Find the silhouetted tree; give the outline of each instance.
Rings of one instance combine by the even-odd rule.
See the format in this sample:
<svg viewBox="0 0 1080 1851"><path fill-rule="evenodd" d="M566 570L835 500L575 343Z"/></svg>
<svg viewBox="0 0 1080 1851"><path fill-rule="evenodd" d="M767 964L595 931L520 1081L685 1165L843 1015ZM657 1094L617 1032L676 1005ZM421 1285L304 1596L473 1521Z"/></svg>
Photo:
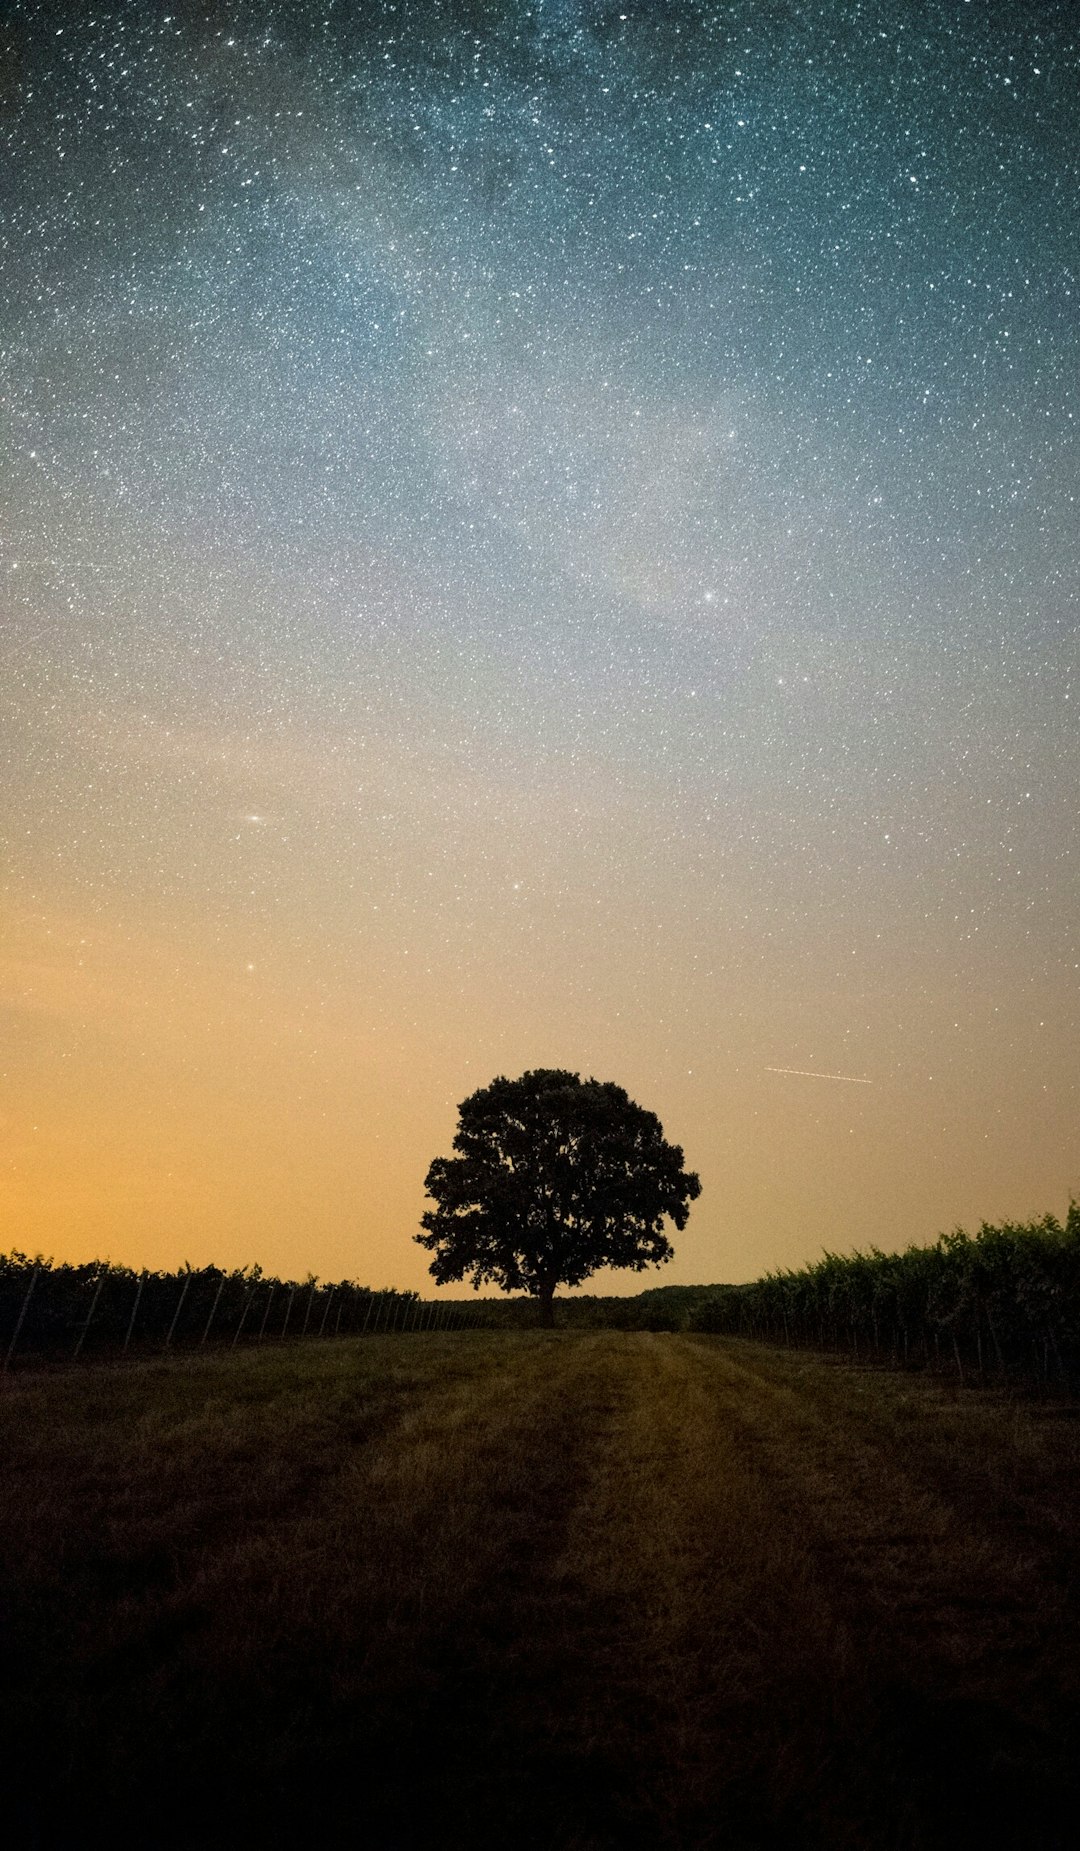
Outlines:
<svg viewBox="0 0 1080 1851"><path fill-rule="evenodd" d="M434 1159L426 1177L426 1192L438 1205L424 1214L418 1242L435 1256L429 1270L439 1284L471 1277L475 1288L489 1280L506 1291L525 1290L538 1297L542 1325L553 1326L553 1295L558 1284L576 1285L603 1266L640 1270L669 1260L674 1252L662 1228L666 1217L682 1230L701 1187L697 1175L684 1170L682 1148L666 1143L659 1119L633 1102L622 1088L564 1070L530 1070L517 1079L497 1078L461 1103L453 1157Z"/></svg>

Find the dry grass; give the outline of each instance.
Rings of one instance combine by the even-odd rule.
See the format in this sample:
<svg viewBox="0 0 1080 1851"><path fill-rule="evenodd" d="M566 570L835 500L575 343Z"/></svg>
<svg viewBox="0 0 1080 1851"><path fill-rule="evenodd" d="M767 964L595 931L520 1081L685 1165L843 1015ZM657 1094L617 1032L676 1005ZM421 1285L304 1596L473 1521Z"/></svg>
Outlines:
<svg viewBox="0 0 1080 1851"><path fill-rule="evenodd" d="M11 1760L4 1805L23 1845L79 1844L106 1829L116 1844L169 1847L306 1840L328 1845L602 1847L1049 1847L1072 1843L1077 1704L1075 1565L1080 1426L1063 1410L719 1338L629 1333L467 1333L333 1343L12 1380L0 1401L7 1489L0 1524L6 1609L0 1723Z"/></svg>

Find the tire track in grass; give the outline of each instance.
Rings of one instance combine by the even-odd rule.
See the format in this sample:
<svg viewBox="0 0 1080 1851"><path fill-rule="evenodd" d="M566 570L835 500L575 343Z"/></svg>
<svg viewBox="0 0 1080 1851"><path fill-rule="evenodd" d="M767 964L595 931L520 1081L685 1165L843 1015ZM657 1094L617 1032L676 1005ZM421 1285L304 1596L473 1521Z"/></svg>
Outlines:
<svg viewBox="0 0 1080 1851"><path fill-rule="evenodd" d="M396 1847L553 1848L588 1843L582 1825L597 1808L608 1814L612 1784L623 1774L603 1747L581 1738L581 1690L592 1688L597 1670L597 1639L609 1637L609 1616L583 1601L578 1577L567 1561L567 1542L611 1445L611 1432L622 1408L608 1335L560 1334L535 1338L535 1360L514 1418L506 1418L510 1381L492 1399L498 1418L486 1439L469 1432L467 1507L440 1586L432 1591L431 1624L424 1646L425 1680L413 1680L407 1696L408 1721L396 1747L385 1746L397 1768L413 1768L413 1788L375 1816L373 1843ZM409 1480L415 1467L396 1450L383 1461L389 1480ZM438 1406L429 1440L443 1456L446 1424ZM384 1673L374 1679L382 1701L387 1686Z"/></svg>
<svg viewBox="0 0 1080 1851"><path fill-rule="evenodd" d="M138 1400L99 1384L84 1444L73 1424L54 1439L44 1418L26 1436L27 1486L58 1462L76 1476L34 1509L64 1546L71 1612L85 1604L85 1632L50 1704L67 1732L40 1749L58 1790L48 1823L68 1808L67 1834L38 1829L38 1842L85 1842L98 1821L117 1845L176 1848L308 1842L392 1851L669 1851L912 1851L1052 1847L1068 1747L1049 1739L1066 1711L1046 1623L1064 1633L1064 1598L1041 1589L1036 1556L1002 1513L982 1524L971 1472L950 1496L953 1427L933 1402L899 1434L890 1382L838 1385L835 1366L712 1337L562 1332L395 1341L291 1363L280 1378L268 1364L147 1376L145 1419L127 1451L117 1422ZM168 1584L137 1595L152 1634L149 1654L112 1648L133 1612L122 1569L145 1539L136 1510L149 1489L153 1536L174 1564ZM28 1589L49 1593L48 1535L26 1533ZM79 1577L102 1532L115 1544L119 1583ZM234 1474L262 1462L246 1498ZM190 1521L189 1485L211 1521ZM88 1494L95 1502L81 1534L72 1527Z"/></svg>
<svg viewBox="0 0 1080 1851"><path fill-rule="evenodd" d="M564 1782L556 1779L545 1713L558 1707L567 1643L547 1602L550 1563L562 1555L567 1524L606 1442L605 1388L594 1337L562 1341L541 1335L487 1341L484 1367L421 1392L400 1408L387 1431L349 1455L307 1513L213 1551L186 1590L214 1622L178 1648L167 1702L156 1718L170 1732L166 1767L200 1766L199 1822L178 1812L172 1843L201 1847L256 1831L262 1842L283 1843L312 1832L326 1845L363 1840L374 1848L550 1842L530 1834L564 1804ZM236 1767L247 1769L244 1787L236 1793ZM152 1728L141 1743L153 1759Z"/></svg>
<svg viewBox="0 0 1080 1851"><path fill-rule="evenodd" d="M923 1851L923 1847L1064 1845L1069 1760L1016 1686L1015 1654L1040 1651L1040 1594L1022 1550L1009 1551L899 1464L882 1436L820 1416L811 1394L770 1379L768 1360L746 1365L709 1339L631 1338L622 1354L624 1412L568 1542L567 1562L597 1606L622 1615L583 1697L582 1727L635 1772L612 1812L612 1828L581 1843L672 1846L810 1846Z"/></svg>
<svg viewBox="0 0 1080 1851"><path fill-rule="evenodd" d="M891 1755L904 1789L888 1843L1062 1846L1073 1843L1080 1739L1080 1626L1066 1566L1075 1549L1047 1551L1045 1534L1036 1542L1022 1507L996 1491L1015 1477L1019 1410L980 1402L974 1390L946 1396L938 1383L913 1384L895 1376L752 1346L697 1339L701 1348L713 1348L720 1396L747 1463L771 1479L778 1519L801 1524L818 1573L874 1674L867 1698L877 1722L867 1750ZM1052 1506L1073 1480L1069 1444L1055 1458L1043 1447L1044 1496ZM964 1442L982 1451L977 1462L957 1454ZM897 1401L906 1409L905 1431L896 1430Z"/></svg>
<svg viewBox="0 0 1080 1851"><path fill-rule="evenodd" d="M667 1847L862 1846L865 1840L836 1711L837 1671L852 1659L852 1642L817 1582L796 1534L775 1524L768 1481L745 1465L720 1402L712 1359L676 1336L622 1338L615 1362L623 1391L622 1415L568 1542L564 1572L578 1578L583 1603L618 1618L582 1697L581 1728L626 1769L626 1784L582 1844L613 1847L629 1843Z"/></svg>
<svg viewBox="0 0 1080 1851"><path fill-rule="evenodd" d="M284 1380L282 1470L297 1497L265 1499L279 1474L265 1458L246 1522L242 1480L249 1433L244 1397L249 1369L217 1369L203 1416L204 1371L191 1371L192 1430L177 1379L147 1380L148 1432L129 1455L105 1415L107 1384L82 1447L73 1429L62 1450L94 1498L95 1519L77 1532L80 1500L61 1487L44 1510L65 1550L70 1609L82 1628L67 1654L55 1626L48 1684L35 1692L38 1775L19 1783L29 1802L28 1833L44 1842L85 1842L96 1821L117 1845L188 1847L311 1840L393 1846L448 1841L500 1783L487 1777L478 1745L530 1693L506 1672L507 1638L525 1663L545 1560L561 1552L566 1521L605 1435L589 1339L568 1344L539 1335L428 1339L421 1353L403 1340L356 1352L359 1390L352 1394L347 1349L302 1361L304 1408L292 1413L293 1364ZM155 1489L154 1532L174 1564L166 1585L147 1589L134 1612L124 1578L144 1472ZM41 1536L27 1539L26 1611L53 1583ZM271 1400L258 1400L259 1442L273 1452L273 1373L260 1366ZM117 1551L116 1586L108 1585L95 1564L103 1530ZM322 1476L297 1470L296 1441L310 1430ZM44 1429L30 1468L47 1484L49 1441ZM196 1494L213 1520L192 1528L187 1505ZM324 1375L329 1412L320 1424L317 1405ZM155 1426L154 1395L160 1392L168 1413ZM179 1433L189 1452L167 1464Z"/></svg>

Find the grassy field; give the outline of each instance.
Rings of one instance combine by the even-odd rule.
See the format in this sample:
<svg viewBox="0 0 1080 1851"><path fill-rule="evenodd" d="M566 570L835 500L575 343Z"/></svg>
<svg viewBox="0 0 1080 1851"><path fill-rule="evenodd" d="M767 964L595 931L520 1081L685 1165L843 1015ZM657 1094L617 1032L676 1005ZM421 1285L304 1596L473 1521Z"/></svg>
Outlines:
<svg viewBox="0 0 1080 1851"><path fill-rule="evenodd" d="M1067 1404L1012 1398L719 1337L576 1330L376 1337L9 1378L0 1401L5 1473L2 1516L4 1816L20 1849L92 1842L169 1848L295 1842L383 1847L831 1847L1054 1847L1074 1843L1080 1673L1077 1579L1080 1424Z"/></svg>

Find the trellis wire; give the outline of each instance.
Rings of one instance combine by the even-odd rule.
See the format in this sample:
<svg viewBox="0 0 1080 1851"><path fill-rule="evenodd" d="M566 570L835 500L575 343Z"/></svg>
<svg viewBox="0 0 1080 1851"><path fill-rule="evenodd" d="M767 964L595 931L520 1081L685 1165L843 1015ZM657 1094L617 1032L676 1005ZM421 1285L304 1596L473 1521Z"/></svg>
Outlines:
<svg viewBox="0 0 1080 1851"><path fill-rule="evenodd" d="M200 1341L200 1347L204 1347L208 1338L211 1327L218 1308L225 1284L225 1275L221 1276Z"/></svg>
<svg viewBox="0 0 1080 1851"><path fill-rule="evenodd" d="M246 1321L249 1308L254 1294L255 1286L253 1282L248 1288L244 1298L240 1319L232 1339L231 1348L236 1346Z"/></svg>
<svg viewBox="0 0 1080 1851"><path fill-rule="evenodd" d="M1031 1224L982 1225L973 1237L958 1229L931 1245L888 1254L876 1249L844 1256L828 1253L812 1267L770 1274L748 1285L715 1287L694 1313L694 1327L775 1342L838 1350L896 1365L952 1369L961 1381L993 1375L1067 1384L1080 1382L1080 1203L1073 1201L1063 1224L1050 1214Z"/></svg>
<svg viewBox="0 0 1080 1851"><path fill-rule="evenodd" d="M135 1298L126 1330L123 1349L126 1353L129 1347L147 1276L145 1269L139 1275Z"/></svg>
<svg viewBox="0 0 1080 1851"><path fill-rule="evenodd" d="M27 1288L13 1333L5 1354L3 1370L6 1373L23 1327L37 1280L42 1269L35 1265Z"/></svg>
<svg viewBox="0 0 1080 1851"><path fill-rule="evenodd" d="M164 1343L167 1350L171 1347L173 1337L182 1308L188 1293L193 1275L189 1271L184 1278L179 1299Z"/></svg>
<svg viewBox="0 0 1080 1851"><path fill-rule="evenodd" d="M81 1352L100 1297L104 1283L105 1275L102 1271L98 1276L90 1306L85 1321L81 1327L74 1351L74 1357L78 1358Z"/></svg>
<svg viewBox="0 0 1080 1851"><path fill-rule="evenodd" d="M59 1360L65 1351L72 1361L86 1356L123 1355L156 1342L166 1351L182 1348L203 1351L216 1342L230 1345L300 1337L316 1340L463 1328L478 1321L474 1313L392 1288L373 1289L351 1282L284 1282L264 1279L257 1269L227 1273L216 1267L188 1268L175 1274L136 1272L100 1261L83 1266L60 1265L15 1254L0 1256L0 1347L8 1324L7 1349L0 1348L0 1374L8 1372L14 1357L45 1352ZM303 1317L296 1316L299 1293L304 1296Z"/></svg>

